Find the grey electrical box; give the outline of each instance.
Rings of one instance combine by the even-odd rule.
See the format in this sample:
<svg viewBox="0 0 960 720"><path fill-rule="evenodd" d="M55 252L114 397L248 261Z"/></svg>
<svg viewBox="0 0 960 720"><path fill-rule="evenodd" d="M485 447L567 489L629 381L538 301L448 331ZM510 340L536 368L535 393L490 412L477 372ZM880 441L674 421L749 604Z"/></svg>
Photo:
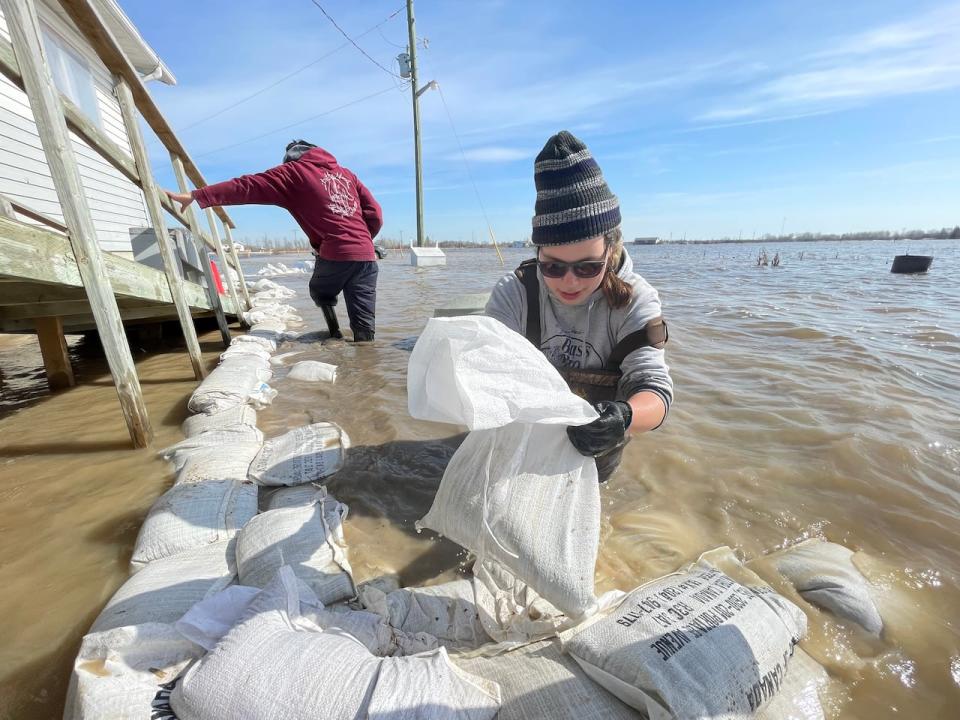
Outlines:
<svg viewBox="0 0 960 720"><path fill-rule="evenodd" d="M412 73L409 53L402 53L397 56L397 60L400 71L400 76L405 79L410 78Z"/></svg>
<svg viewBox="0 0 960 720"><path fill-rule="evenodd" d="M181 274L186 281L204 285L204 272L199 253L188 231L181 228L175 228L168 231L174 244L175 255L180 264ZM165 270L154 228L134 227L129 229L135 261L161 271Z"/></svg>

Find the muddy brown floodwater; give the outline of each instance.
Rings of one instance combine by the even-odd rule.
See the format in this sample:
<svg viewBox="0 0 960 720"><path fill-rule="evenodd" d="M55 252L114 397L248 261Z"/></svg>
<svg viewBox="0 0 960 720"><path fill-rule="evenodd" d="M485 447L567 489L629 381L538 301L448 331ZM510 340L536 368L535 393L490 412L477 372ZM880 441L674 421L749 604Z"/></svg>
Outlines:
<svg viewBox="0 0 960 720"><path fill-rule="evenodd" d="M664 427L629 444L622 467L602 490L603 526L596 577L598 590L635 587L719 545L731 545L747 560L805 537L822 536L861 551L864 571L878 584L892 610L882 640L871 642L813 609L806 649L826 666L838 687L827 703L833 718L954 718L960 705L960 287L960 249L946 241L909 249L936 255L932 272L923 276L891 276L888 264L903 248L887 242L784 244L781 268L757 268L758 245L631 247L637 269L660 290L671 331L668 356L676 386L675 404ZM194 383L183 351L137 353L137 364L157 437L152 450L131 451L115 394L101 359L84 357L82 343L72 345L81 386L55 396L46 394L36 343L5 338L0 346L0 718L58 718L79 639L105 601L125 579L132 545L145 512L173 478L153 452L180 439L179 427ZM284 349L340 366L336 385L307 385L279 376L272 383L280 395L257 421L268 437L311 421L332 420L346 428L354 444L347 466L328 485L351 508L345 531L359 580L393 573L410 586L452 577L466 557L451 543L414 532L413 523L427 510L461 429L414 420L407 415L405 375L410 350L433 308L463 293L485 292L504 271L492 250L456 250L446 268L416 269L396 254L381 261L377 344L358 347L346 342L294 343ZM323 328L322 317L309 305L304 274L274 279L294 289L309 330ZM290 256L247 261L253 274L268 261L295 262ZM515 267L529 252L507 250L507 268ZM211 364L218 353L214 335L202 341Z"/></svg>

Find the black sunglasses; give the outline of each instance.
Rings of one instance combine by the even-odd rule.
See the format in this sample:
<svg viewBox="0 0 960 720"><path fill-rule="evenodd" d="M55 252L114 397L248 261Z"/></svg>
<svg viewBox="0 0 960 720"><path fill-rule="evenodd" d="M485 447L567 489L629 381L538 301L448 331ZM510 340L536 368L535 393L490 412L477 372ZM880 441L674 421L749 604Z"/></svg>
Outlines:
<svg viewBox="0 0 960 720"><path fill-rule="evenodd" d="M584 279L596 277L602 272L606 264L606 257L600 260L591 260L575 262L546 261L538 260L537 264L543 276L553 279L563 278L569 269L576 277Z"/></svg>

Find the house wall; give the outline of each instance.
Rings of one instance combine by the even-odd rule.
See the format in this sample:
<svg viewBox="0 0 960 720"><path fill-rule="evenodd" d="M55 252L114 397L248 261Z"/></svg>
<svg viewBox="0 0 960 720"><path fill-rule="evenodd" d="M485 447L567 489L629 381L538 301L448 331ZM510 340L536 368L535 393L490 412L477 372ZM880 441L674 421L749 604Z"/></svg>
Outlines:
<svg viewBox="0 0 960 720"><path fill-rule="evenodd" d="M63 217L26 94L4 77L0 76L0 193L32 209L61 221ZM129 181L80 138L70 133L82 181L101 247L105 250L132 257L129 228L149 225L143 194L139 188ZM130 149L118 102L113 92L112 76L68 19L41 2L37 4L41 22L75 53L85 60L91 70L102 131L129 155ZM10 37L5 20L0 11L0 34L9 41Z"/></svg>

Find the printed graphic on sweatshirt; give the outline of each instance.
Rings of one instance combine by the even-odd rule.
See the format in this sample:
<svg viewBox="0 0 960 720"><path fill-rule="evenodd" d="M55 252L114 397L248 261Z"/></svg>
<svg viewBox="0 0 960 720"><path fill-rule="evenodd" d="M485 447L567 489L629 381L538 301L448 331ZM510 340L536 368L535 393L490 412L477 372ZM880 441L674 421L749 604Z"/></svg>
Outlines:
<svg viewBox="0 0 960 720"><path fill-rule="evenodd" d="M547 338L542 344L541 349L554 366L575 369L582 369L599 368L603 366L603 360L592 344L578 337L560 334Z"/></svg>
<svg viewBox="0 0 960 720"><path fill-rule="evenodd" d="M334 213L346 217L356 214L359 206L358 201L352 192L352 182L342 174L327 172L322 176L321 181L331 200L328 208Z"/></svg>

